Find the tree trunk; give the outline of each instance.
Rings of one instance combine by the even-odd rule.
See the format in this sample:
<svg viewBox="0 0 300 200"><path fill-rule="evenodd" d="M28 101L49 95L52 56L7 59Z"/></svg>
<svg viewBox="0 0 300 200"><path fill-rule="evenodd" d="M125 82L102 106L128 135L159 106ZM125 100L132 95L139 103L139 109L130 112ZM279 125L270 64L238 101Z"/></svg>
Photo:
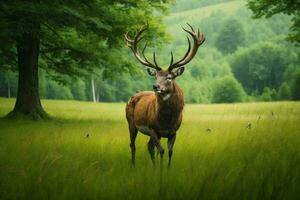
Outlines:
<svg viewBox="0 0 300 200"><path fill-rule="evenodd" d="M98 90L97 89L96 101L99 102L100 102L100 95Z"/></svg>
<svg viewBox="0 0 300 200"><path fill-rule="evenodd" d="M95 92L96 94L95 87L94 80L92 77L91 81L92 91L92 96L94 104L96 101L96 96Z"/></svg>
<svg viewBox="0 0 300 200"><path fill-rule="evenodd" d="M15 117L21 116L24 117L28 117L34 119L39 119L49 117L43 109L40 101L39 92L38 67L39 48L40 42L40 38L39 34L40 30L40 26L37 22L35 28L32 28L29 32L25 32L18 38L17 42L18 64L18 70L19 74L18 79L18 87L16 103L14 109L8 116Z"/></svg>

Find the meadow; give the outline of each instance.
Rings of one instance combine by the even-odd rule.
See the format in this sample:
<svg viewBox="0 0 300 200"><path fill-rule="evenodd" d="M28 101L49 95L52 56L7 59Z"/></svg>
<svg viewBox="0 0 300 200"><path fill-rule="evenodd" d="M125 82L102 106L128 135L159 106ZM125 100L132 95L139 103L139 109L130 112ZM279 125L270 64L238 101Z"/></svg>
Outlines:
<svg viewBox="0 0 300 200"><path fill-rule="evenodd" d="M172 167L168 169L164 161L161 168L159 162L153 167L149 157L146 146L149 137L139 134L137 140L137 161L135 169L130 164L130 157L129 138L124 113L125 103L95 103L72 101L42 100L44 106L53 119L35 122L24 120L13 121L0 119L0 199L296 199L299 193L300 183L300 102L249 103L237 104L197 105L186 105L184 112L184 119L175 144ZM0 98L0 116L4 116L13 107L14 99ZM162 144L166 147L165 139Z"/></svg>

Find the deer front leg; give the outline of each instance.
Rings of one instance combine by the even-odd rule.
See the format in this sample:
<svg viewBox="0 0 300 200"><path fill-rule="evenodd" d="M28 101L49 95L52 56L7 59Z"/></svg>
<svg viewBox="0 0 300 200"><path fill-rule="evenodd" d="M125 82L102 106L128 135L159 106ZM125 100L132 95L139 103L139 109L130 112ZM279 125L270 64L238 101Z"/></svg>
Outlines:
<svg viewBox="0 0 300 200"><path fill-rule="evenodd" d="M155 146L155 145L152 139L152 137L150 137L150 139L147 145L148 146L148 150L153 164L155 164L155 148L154 150Z"/></svg>
<svg viewBox="0 0 300 200"><path fill-rule="evenodd" d="M151 139L157 148L159 152L161 157L163 156L164 152L164 150L156 133L152 128L149 133L151 138Z"/></svg>
<svg viewBox="0 0 300 200"><path fill-rule="evenodd" d="M172 155L173 151L173 147L176 139L176 133L174 134L170 134L168 137L168 150L169 160L168 165L170 168Z"/></svg>

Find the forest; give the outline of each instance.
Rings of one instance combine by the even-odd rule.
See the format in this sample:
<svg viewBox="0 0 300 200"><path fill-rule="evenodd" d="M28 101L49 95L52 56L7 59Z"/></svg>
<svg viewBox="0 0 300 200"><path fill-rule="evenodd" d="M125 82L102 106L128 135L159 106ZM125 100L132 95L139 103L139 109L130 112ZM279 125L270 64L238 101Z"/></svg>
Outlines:
<svg viewBox="0 0 300 200"><path fill-rule="evenodd" d="M187 67L184 78L178 80L184 90L187 103L221 103L259 101L300 100L300 49L286 40L291 24L291 17L283 14L278 14L266 19L253 19L252 14L243 0L230 1L226 0L204 1L195 1L178 0L161 18L162 25L166 27L166 33L158 40L153 40L152 51L158 51L158 62L165 65L169 62L171 50L178 59L186 51L187 45L184 33L181 29L187 22L201 29L205 34L207 43L199 50L199 54ZM67 73L62 74L43 66L50 65L46 56L41 56L39 62L39 91L41 99L70 99L86 101L113 102L126 102L131 95L138 91L151 90L152 79L146 76L144 67L139 65L126 47L125 41L121 41L122 48L114 53L112 48L109 62L92 63L93 67L93 73L83 73L74 67L68 67ZM0 67L0 97L17 97L17 71L7 69L15 69L13 62L9 67ZM82 38L76 37L75 33L70 30L71 39L77 46ZM108 71L107 68L116 68L116 71ZM125 61L122 64L114 59ZM69 70L75 70L75 73L68 73ZM123 64L127 62L130 67ZM61 63L61 68L66 67Z"/></svg>

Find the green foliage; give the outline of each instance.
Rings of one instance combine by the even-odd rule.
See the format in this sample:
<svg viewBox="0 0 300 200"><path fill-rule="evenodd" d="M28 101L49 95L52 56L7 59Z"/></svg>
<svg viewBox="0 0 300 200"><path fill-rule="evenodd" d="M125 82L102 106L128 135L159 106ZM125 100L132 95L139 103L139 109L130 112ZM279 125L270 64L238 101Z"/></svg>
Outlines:
<svg viewBox="0 0 300 200"><path fill-rule="evenodd" d="M276 97L276 91L273 89L268 88L270 87L265 87L260 97L259 98L260 101L268 101L266 102L274 100Z"/></svg>
<svg viewBox="0 0 300 200"><path fill-rule="evenodd" d="M203 7L217 4L225 2L234 1L232 0L176 0L176 4L173 6L172 11L175 12L180 12L193 9L200 7Z"/></svg>
<svg viewBox="0 0 300 200"><path fill-rule="evenodd" d="M116 89L112 84L111 86L110 81L105 81L107 82L102 82L102 85L101 82L98 82L98 90L97 90L99 93L99 101L108 102L118 102L119 100L120 99L116 99L115 91Z"/></svg>
<svg viewBox="0 0 300 200"><path fill-rule="evenodd" d="M207 81L209 80L203 80L201 81L197 80L193 80L189 82L189 85L185 85L184 91L185 97L186 102L191 103L210 103L211 101L211 87L208 87L207 84L208 84Z"/></svg>
<svg viewBox="0 0 300 200"><path fill-rule="evenodd" d="M295 100L300 100L300 70L299 70L295 72L294 77L292 84L292 98Z"/></svg>
<svg viewBox="0 0 300 200"><path fill-rule="evenodd" d="M290 86L286 83L288 82L283 82L278 91L278 99L283 100L287 100L291 99L291 91Z"/></svg>
<svg viewBox="0 0 300 200"><path fill-rule="evenodd" d="M262 93L264 88L267 87L273 88L277 90L280 86L283 81L283 76L286 69L289 63L295 63L296 57L293 53L278 45L271 43L267 43L263 42L263 43L256 44L247 48L241 49L234 54L231 60L231 64L232 70L235 76L241 83L245 89L248 94L250 94L255 91Z"/></svg>
<svg viewBox="0 0 300 200"><path fill-rule="evenodd" d="M222 59L223 57L221 53L214 48L204 48L206 49L199 52L200 55L195 58L194 59L188 66L187 68L190 72L192 77L198 80L209 79L215 78L216 77L220 77L231 74L231 70L227 62Z"/></svg>
<svg viewBox="0 0 300 200"><path fill-rule="evenodd" d="M276 14L281 13L282 13L293 16L293 24L291 27L291 32L289 38L290 41L294 42L299 45L300 43L300 11L299 13L300 6L299 1L289 0L281 1L283 0L275 0L271 1L261 0L248 0L248 7L253 11L254 15L255 18L266 17L270 17Z"/></svg>
<svg viewBox="0 0 300 200"><path fill-rule="evenodd" d="M235 19L230 19L224 23L223 27L219 33L219 34L216 40L216 46L222 53L227 54L235 52L239 46L242 46L245 42L245 33L244 28L242 23Z"/></svg>
<svg viewBox="0 0 300 200"><path fill-rule="evenodd" d="M17 87L17 79L16 74L10 71L2 70L0 68L0 96L7 97L16 97Z"/></svg>
<svg viewBox="0 0 300 200"><path fill-rule="evenodd" d="M275 63L279 52L279 66L274 66L274 71L279 74L268 74L269 77L275 77L272 82L268 77L266 83L259 83L260 87L259 92L255 88L255 81L242 83L239 79L248 95L256 94L246 99L254 101L261 95L265 86L278 90L283 81L290 83L288 76L293 76L294 68L287 69L296 63L298 55L296 48L284 42L284 38L288 33L288 26L291 24L290 17L279 15L266 19L255 20L251 19L251 12L244 7L244 1L234 1L226 3L218 4L205 7L201 7L191 6L190 10L182 12L176 12L166 19L168 30L173 34L173 40L168 51L174 50L178 57L184 53L179 50L186 49L186 43L183 39L184 36L178 28L178 24L184 24L188 22L204 31L207 40L199 50L197 57L185 68L187 69L183 77L187 76L186 72L190 70L193 79L198 80L197 85L205 85L201 88L207 88L207 93L205 92L209 102L211 102L211 88L214 84L214 77L212 73L217 73L222 71L228 66L232 67L233 62L240 62L236 65L243 71L244 63L238 61L236 55L253 47L262 41L267 42L270 46L276 46L276 51L265 56L263 50L260 50L261 54L258 60L271 60L273 59ZM237 21L244 29L244 40L243 49L239 50L234 55L226 54L222 55L216 48L217 41L223 28L231 20ZM179 80L180 84L184 84L185 93L187 101L190 102L192 96L188 86L188 82L192 84L192 79L188 77L186 82ZM251 63L255 64L255 53L249 58ZM266 76L257 69L255 76ZM221 76L230 75L230 69L228 73L221 73ZM260 65L264 66L266 62L262 61ZM251 85L251 87L245 87L245 83ZM265 47L266 50L272 52L273 47L269 50ZM213 70L217 65L219 70ZM194 94L198 100L199 94ZM158 55L165 54L165 50ZM199 87L193 83L193 87ZM247 89L252 87L252 84L254 89ZM270 59L266 57L271 55ZM170 59L162 59L167 61ZM198 90L191 90L194 92Z"/></svg>
<svg viewBox="0 0 300 200"><path fill-rule="evenodd" d="M80 100L87 100L86 93L85 94L86 90L86 86L85 82L79 79L75 80L74 79L71 85L71 90L72 96L75 98L73 99Z"/></svg>
<svg viewBox="0 0 300 200"><path fill-rule="evenodd" d="M64 76L67 75L80 77L86 76L97 68L102 68L104 74L111 76L116 71L120 71L131 70L134 65L126 59L124 59L124 51L120 50L124 45L123 36L126 31L133 30L142 25L149 23L151 36L157 38L156 35L164 36L163 27L161 21L161 16L156 14L156 12L165 12L168 1L150 1L146 0L130 1L125 2L121 0L113 1L100 0L94 1L60 1L56 0L50 1L17 1L5 0L0 2L0 25L1 29L0 38L1 43L0 48L0 60L3 60L6 65L15 65L17 53L15 46L24 33L40 35L40 66L46 69L49 74L55 79L61 82L65 82ZM118 65L115 65L115 58L118 57ZM10 60L15 62L8 62Z"/></svg>
<svg viewBox="0 0 300 200"><path fill-rule="evenodd" d="M261 95L265 87L279 91L273 100L279 99L283 100L288 99L288 91L286 83L290 89L291 93L296 93L294 77L295 71L299 68L298 64L300 56L299 50L283 40L288 33L288 28L291 24L290 17L280 14L267 19L252 20L250 11L246 9L244 1L197 1L179 0L173 9L177 11L164 19L166 24L162 23L162 15L155 10L165 13L165 3L146 1L127 1L127 8L122 7L126 3L102 1L101 7L110 8L101 22L111 27L110 34L102 35L105 31L94 32L92 26L82 33L82 26L73 25L61 27L51 22L57 18L50 19L53 31L43 23L41 26L42 40L39 66L45 70L40 70L40 94L44 98L48 97L52 78L60 83L50 88L59 90L52 93L51 98L62 98L60 94L64 90L64 97L69 96L78 100L91 100L91 78L95 79L96 91L96 97L99 101L112 102L127 101L129 97L137 91L151 90L153 81L148 75L144 73L145 67L140 65L128 49L124 49L125 45L122 34L128 29L132 35L131 30L135 29L148 20L151 28L144 39L157 46L146 50L146 55L151 59L152 52L156 50L158 62L164 67L168 66L170 59L170 52L173 51L175 60L180 59L186 51L187 45L185 38L186 33L181 30L180 26L188 22L205 33L206 41L200 48L196 56L186 67L185 74L176 80L184 91L186 103L211 103L213 99L213 89L217 79L227 76L232 76L232 70L236 78L242 85L247 93L252 96L245 97L246 101L262 100ZM225 35L220 32L233 26L244 29L234 28L240 33L244 32L242 47L233 54L222 53L222 51L236 42L235 37L229 42L224 43L224 48L217 49L218 38ZM12 59L16 52L14 43L2 39L0 49L0 68L7 70L16 68L16 60ZM7 76L0 72L0 96L7 96L7 82L3 81ZM112 16L124 15L125 10L131 13L123 19L113 19L113 21L122 21L122 25L106 23L106 19ZM14 73L14 78L10 79L13 86L11 90L11 96L16 97L16 78ZM163 39L167 38L164 34L164 24L169 34L169 45L162 45ZM76 81L68 75L78 77ZM49 55L53 62L43 54ZM59 47L67 47L64 51ZM59 89L64 86L69 89ZM59 33L60 39L54 32ZM74 4L81 4L81 0ZM235 48L241 45L236 43ZM61 8L62 11L69 6ZM58 48L51 49L54 45ZM82 10L83 16L86 10ZM143 17L147 11L147 17ZM44 13L45 16L51 13ZM0 34L5 35L6 31ZM84 57L83 52L87 53ZM151 13L151 9L155 14Z"/></svg>
<svg viewBox="0 0 300 200"><path fill-rule="evenodd" d="M218 79L215 84L213 90L213 95L212 99L213 103L227 103L242 102L244 98L245 94L243 89L239 82L235 81L237 80L232 77L226 76L225 77Z"/></svg>
<svg viewBox="0 0 300 200"><path fill-rule="evenodd" d="M50 99L73 99L73 96L71 91L69 87L64 86L60 86L57 82L53 81L49 81L46 86L47 88L47 93L45 94L45 98Z"/></svg>
<svg viewBox="0 0 300 200"><path fill-rule="evenodd" d="M58 0L46 1L31 0L27 1L11 0L4 0L0 2L0 27L1 31L0 36L0 67L11 69L15 68L14 63L17 63L19 72L18 93L15 107L8 117L21 116L38 119L47 116L40 103L38 72L39 67L45 68L49 76L61 83L66 83L66 77L88 77L91 73L95 73L96 68L100 69L104 78L110 77L117 72L132 71L134 64L129 62L124 55L124 33L132 29L136 30L138 26L149 24L150 28L151 38L161 38L164 34L161 15L165 12L168 1L152 0L125 1L121 0L110 1L104 0L94 0L62 1ZM69 88L63 87L61 92L54 94L60 98L73 98ZM57 92L57 85L51 83L48 87L48 91ZM47 99L52 95L46 94ZM154 33L160 34L159 37Z"/></svg>

